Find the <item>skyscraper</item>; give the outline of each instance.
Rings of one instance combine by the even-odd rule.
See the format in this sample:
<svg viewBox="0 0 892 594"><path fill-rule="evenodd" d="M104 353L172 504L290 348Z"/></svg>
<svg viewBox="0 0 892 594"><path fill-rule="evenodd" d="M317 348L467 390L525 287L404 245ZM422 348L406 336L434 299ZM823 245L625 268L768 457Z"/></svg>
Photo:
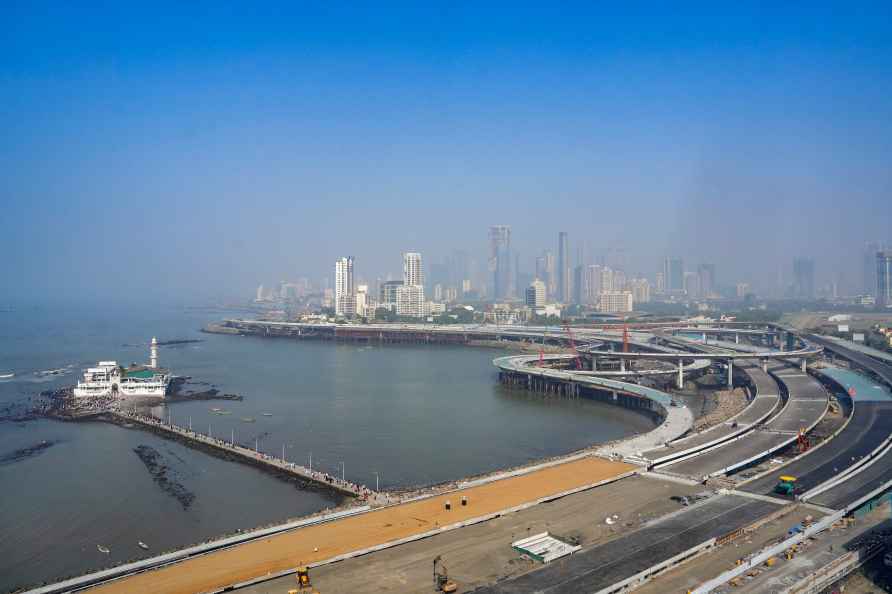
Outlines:
<svg viewBox="0 0 892 594"><path fill-rule="evenodd" d="M684 291L684 271L683 260L679 258L667 257L664 262L664 275L665 291L670 294L675 293L680 293Z"/></svg>
<svg viewBox="0 0 892 594"><path fill-rule="evenodd" d="M710 297L716 292L715 277L715 264L704 263L699 265L698 270L700 295L703 297Z"/></svg>
<svg viewBox="0 0 892 594"><path fill-rule="evenodd" d="M544 252L546 276L542 279L546 284L546 288L547 298L554 299L557 293L556 266L554 254L551 250L547 250Z"/></svg>
<svg viewBox="0 0 892 594"><path fill-rule="evenodd" d="M793 297L800 299L813 299L815 296L814 279L814 261L809 258L796 258L793 263Z"/></svg>
<svg viewBox="0 0 892 594"><path fill-rule="evenodd" d="M866 244L862 257L862 286L861 290L865 294L879 297L877 290L878 286L877 281L877 274L878 270L877 263L877 255L881 250L880 246L874 242Z"/></svg>
<svg viewBox="0 0 892 594"><path fill-rule="evenodd" d="M878 304L887 307L892 306L892 250L883 250L876 253L876 295Z"/></svg>
<svg viewBox="0 0 892 594"><path fill-rule="evenodd" d="M514 282L512 273L511 232L510 226L504 225L498 225L489 227L489 268L492 275L493 298L497 300L512 297L514 293Z"/></svg>
<svg viewBox="0 0 892 594"><path fill-rule="evenodd" d="M336 260L335 281L335 311L336 315L352 316L355 312L354 275L353 270L354 262L353 257L343 257Z"/></svg>
<svg viewBox="0 0 892 594"><path fill-rule="evenodd" d="M527 306L535 308L544 306L546 302L546 290L545 283L539 279L535 279L526 290L525 301Z"/></svg>
<svg viewBox="0 0 892 594"><path fill-rule="evenodd" d="M568 303L571 297L570 288L570 270L569 253L568 236L567 232L561 231L558 237L557 285L557 294L558 300L562 303Z"/></svg>
<svg viewBox="0 0 892 594"><path fill-rule="evenodd" d="M424 280L422 266L422 258L420 253L411 252L403 254L403 281L404 285L424 285Z"/></svg>

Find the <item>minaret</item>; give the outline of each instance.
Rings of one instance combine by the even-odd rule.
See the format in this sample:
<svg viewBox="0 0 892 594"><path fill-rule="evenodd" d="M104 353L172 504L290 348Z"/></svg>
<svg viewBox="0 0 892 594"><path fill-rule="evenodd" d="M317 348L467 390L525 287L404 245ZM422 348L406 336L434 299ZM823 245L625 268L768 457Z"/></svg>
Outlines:
<svg viewBox="0 0 892 594"><path fill-rule="evenodd" d="M150 368L157 369L158 365L158 349L157 340L154 336L151 341L150 358Z"/></svg>

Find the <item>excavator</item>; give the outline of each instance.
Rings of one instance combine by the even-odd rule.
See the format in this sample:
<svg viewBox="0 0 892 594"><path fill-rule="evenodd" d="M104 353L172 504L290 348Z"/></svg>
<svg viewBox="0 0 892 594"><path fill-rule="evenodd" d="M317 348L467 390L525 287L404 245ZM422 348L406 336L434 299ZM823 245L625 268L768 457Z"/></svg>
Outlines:
<svg viewBox="0 0 892 594"><path fill-rule="evenodd" d="M457 585L448 579L448 574L446 566L442 563L441 556L439 555L433 559L433 579L436 592L453 593L457 591ZM442 570L438 571L438 563L440 566Z"/></svg>

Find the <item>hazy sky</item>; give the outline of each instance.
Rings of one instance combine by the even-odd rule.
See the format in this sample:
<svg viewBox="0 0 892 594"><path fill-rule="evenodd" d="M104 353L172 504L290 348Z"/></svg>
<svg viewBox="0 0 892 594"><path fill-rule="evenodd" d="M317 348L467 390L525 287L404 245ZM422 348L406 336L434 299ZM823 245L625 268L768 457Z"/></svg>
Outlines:
<svg viewBox="0 0 892 594"><path fill-rule="evenodd" d="M691 269L700 261L714 261L723 284L742 280L764 287L794 255L814 255L819 284L842 272L850 283L861 280L859 252L866 240L892 240L892 5L888 3L747 3L716 13L715 3L634 3L627 9L598 8L592 3L370 3L341 7L329 2L261 6L218 2L169 4L5 3L0 40L0 128L2 300L52 294L76 297L144 295L156 298L249 296L257 283L330 273L336 256L355 255L357 274L369 277L400 270L400 251L418 250L431 262L458 247L474 251L483 261L489 224L510 224L525 269L542 248L555 248L559 229L596 250L620 245L628 251L632 271L655 272L666 254L679 254Z"/></svg>

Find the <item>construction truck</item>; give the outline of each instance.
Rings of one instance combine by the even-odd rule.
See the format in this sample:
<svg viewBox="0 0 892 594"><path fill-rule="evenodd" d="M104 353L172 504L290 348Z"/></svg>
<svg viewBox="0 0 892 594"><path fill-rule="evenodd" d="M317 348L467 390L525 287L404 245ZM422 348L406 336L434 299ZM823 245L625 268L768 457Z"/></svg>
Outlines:
<svg viewBox="0 0 892 594"><path fill-rule="evenodd" d="M453 593L457 591L457 585L448 579L448 574L446 566L442 563L440 554L433 561L433 578L435 590L439 592L449 593ZM438 563L441 569L438 571Z"/></svg>
<svg viewBox="0 0 892 594"><path fill-rule="evenodd" d="M796 491L795 483L797 479L794 476L779 476L779 482L775 485L774 490L775 493L788 496L794 496Z"/></svg>

